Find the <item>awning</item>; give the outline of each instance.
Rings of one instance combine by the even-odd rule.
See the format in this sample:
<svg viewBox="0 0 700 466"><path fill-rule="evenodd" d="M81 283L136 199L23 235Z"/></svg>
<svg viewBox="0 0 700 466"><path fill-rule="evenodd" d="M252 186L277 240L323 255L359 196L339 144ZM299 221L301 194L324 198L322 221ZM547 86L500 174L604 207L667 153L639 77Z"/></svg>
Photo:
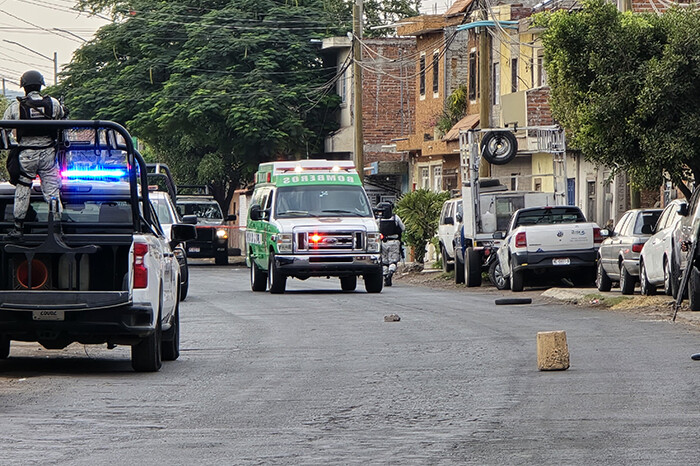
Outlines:
<svg viewBox="0 0 700 466"><path fill-rule="evenodd" d="M457 140L459 139L460 130L465 130L472 129L479 125L480 119L480 114L470 114L463 118L452 127L445 135L442 140L447 142Z"/></svg>

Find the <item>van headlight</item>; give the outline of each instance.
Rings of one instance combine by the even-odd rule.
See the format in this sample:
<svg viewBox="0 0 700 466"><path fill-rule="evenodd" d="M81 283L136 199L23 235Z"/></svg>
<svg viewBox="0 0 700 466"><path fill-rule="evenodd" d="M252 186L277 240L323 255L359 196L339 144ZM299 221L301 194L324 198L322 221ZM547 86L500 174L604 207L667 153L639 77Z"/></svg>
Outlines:
<svg viewBox="0 0 700 466"><path fill-rule="evenodd" d="M216 231L216 235L218 239L223 240L228 239L228 234L227 230L223 229L217 229Z"/></svg>
<svg viewBox="0 0 700 466"><path fill-rule="evenodd" d="M379 252L381 247L381 233L367 233L367 252Z"/></svg>
<svg viewBox="0 0 700 466"><path fill-rule="evenodd" d="M292 252L292 234L278 234L276 240L278 252Z"/></svg>

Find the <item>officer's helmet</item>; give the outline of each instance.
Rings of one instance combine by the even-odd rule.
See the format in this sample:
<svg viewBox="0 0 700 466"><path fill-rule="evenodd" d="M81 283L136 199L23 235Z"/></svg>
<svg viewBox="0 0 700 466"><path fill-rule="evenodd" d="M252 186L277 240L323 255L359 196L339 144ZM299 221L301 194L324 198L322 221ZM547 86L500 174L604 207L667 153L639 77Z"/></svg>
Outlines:
<svg viewBox="0 0 700 466"><path fill-rule="evenodd" d="M392 217L393 213L393 207L391 203L387 202L380 202L376 207L378 212L379 212L381 218L386 219L388 219Z"/></svg>
<svg viewBox="0 0 700 466"><path fill-rule="evenodd" d="M20 83L20 88L25 88L28 86L45 86L45 82L43 77L41 73L35 70L31 70L26 72L21 76Z"/></svg>

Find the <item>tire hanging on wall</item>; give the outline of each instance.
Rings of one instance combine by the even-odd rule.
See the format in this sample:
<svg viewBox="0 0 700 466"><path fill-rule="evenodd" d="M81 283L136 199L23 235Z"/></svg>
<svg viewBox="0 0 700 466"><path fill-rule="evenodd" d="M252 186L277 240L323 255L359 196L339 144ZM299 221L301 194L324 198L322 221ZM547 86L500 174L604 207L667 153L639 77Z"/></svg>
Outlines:
<svg viewBox="0 0 700 466"><path fill-rule="evenodd" d="M518 146L516 136L510 131L488 131L483 137L481 141L481 146L482 156L490 163L494 165L503 165L512 161L516 156Z"/></svg>

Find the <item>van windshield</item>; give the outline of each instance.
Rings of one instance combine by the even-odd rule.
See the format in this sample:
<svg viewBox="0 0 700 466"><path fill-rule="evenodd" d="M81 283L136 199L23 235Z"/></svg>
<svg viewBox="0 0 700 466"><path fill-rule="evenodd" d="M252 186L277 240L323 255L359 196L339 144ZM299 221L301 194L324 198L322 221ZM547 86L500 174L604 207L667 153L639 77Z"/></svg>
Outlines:
<svg viewBox="0 0 700 466"><path fill-rule="evenodd" d="M373 217L372 211L365 193L361 186L311 185L295 186L280 187L277 191L275 203L276 218L309 217Z"/></svg>

